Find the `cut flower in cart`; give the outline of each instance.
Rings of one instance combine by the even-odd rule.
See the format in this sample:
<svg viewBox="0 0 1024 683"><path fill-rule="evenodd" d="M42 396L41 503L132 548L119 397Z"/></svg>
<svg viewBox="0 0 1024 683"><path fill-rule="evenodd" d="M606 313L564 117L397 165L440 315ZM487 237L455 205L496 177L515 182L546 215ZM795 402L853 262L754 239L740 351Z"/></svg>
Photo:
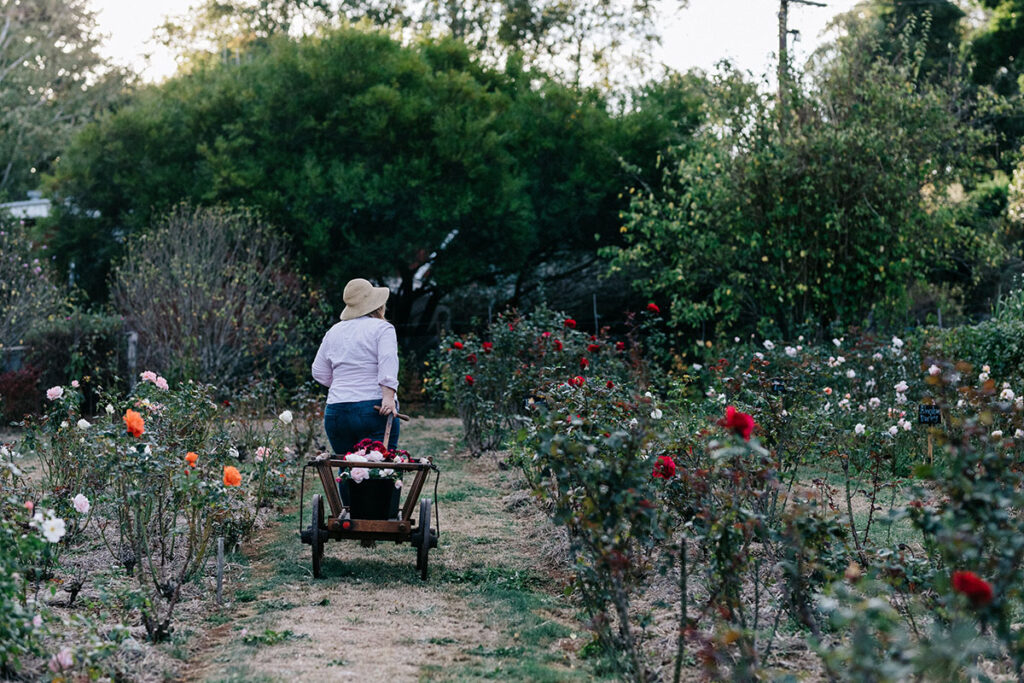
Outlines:
<svg viewBox="0 0 1024 683"><path fill-rule="evenodd" d="M399 449L388 449L382 442L369 439L364 439L356 444L352 451L340 457L347 462L388 463L402 464L413 462L422 462L426 460L413 458L407 451ZM396 489L401 487L402 471L389 468L344 467L337 481L351 480L356 484L367 479L390 479L395 481Z"/></svg>

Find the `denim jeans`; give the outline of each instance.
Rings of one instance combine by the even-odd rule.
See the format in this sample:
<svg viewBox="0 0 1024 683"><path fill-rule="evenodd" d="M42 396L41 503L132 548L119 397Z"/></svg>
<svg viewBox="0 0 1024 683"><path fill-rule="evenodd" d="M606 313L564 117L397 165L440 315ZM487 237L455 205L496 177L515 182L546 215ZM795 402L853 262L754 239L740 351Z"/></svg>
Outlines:
<svg viewBox="0 0 1024 683"><path fill-rule="evenodd" d="M333 451L337 454L344 454L350 452L355 444L366 438L383 442L387 423L387 416L380 415L373 407L381 404L380 399L355 402L327 404L324 413L324 427ZM393 420L388 447L397 448L400 429L400 421L397 417ZM348 481L342 481L338 486L344 504L349 506Z"/></svg>

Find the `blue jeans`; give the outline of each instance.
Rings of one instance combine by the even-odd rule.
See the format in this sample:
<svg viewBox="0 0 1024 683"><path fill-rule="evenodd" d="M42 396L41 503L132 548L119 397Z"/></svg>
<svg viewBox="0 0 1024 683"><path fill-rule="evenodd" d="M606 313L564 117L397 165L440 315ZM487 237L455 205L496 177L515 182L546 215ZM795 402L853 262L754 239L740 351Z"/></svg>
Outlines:
<svg viewBox="0 0 1024 683"><path fill-rule="evenodd" d="M350 452L356 443L366 438L383 442L387 423L387 416L380 415L373 407L382 404L380 399L365 401L327 404L324 413L324 427L333 451L337 454L344 454ZM393 421L388 447L397 448L400 429L400 420L396 417ZM343 480L338 486L344 504L349 505L348 482Z"/></svg>

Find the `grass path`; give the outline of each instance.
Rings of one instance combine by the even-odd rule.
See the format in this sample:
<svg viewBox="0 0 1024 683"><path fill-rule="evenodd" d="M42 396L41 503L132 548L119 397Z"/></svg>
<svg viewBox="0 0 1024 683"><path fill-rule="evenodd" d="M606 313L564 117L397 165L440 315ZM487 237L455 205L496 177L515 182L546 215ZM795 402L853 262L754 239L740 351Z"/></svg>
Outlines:
<svg viewBox="0 0 1024 683"><path fill-rule="evenodd" d="M222 623L208 631L199 650L193 654L186 678L192 681L464 680L478 678L539 681L592 680L593 674L576 654L586 635L563 591L564 579L546 568L540 553L552 526L529 504L515 505L518 474L500 470L494 458L474 458L456 449L461 430L458 421L420 419L403 426L402 446L417 455L431 455L442 471L438 493L441 537L439 547L430 553L430 579L425 583L418 577L413 546L381 543L367 550L352 541L327 543L322 579L312 580L309 547L299 543L295 510L261 533L248 553L251 569L247 586L234 586L234 606L216 615ZM433 480L422 496L434 498ZM307 500L311 484L320 486L313 478L307 479Z"/></svg>

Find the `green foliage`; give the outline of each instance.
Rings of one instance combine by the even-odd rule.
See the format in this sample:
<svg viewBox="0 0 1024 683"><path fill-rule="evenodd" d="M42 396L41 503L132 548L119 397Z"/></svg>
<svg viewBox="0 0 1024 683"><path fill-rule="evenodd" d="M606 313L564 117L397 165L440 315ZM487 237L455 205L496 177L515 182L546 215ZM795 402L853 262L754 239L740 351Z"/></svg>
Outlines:
<svg viewBox="0 0 1024 683"><path fill-rule="evenodd" d="M950 113L944 91L926 83L912 86L915 62L894 65L842 52L815 72L810 85L795 86L788 99L792 112L782 122L771 97L730 71L716 76L708 86L707 119L690 142L678 148L662 161L663 179L657 187L631 187L632 202L623 226L629 246L604 252L613 258L613 270L632 267L645 274L633 284L647 296L671 301L671 322L689 329L779 330L791 337L805 325L824 328L837 321L860 322L876 309L896 305L910 283L957 258L973 264L988 248L984 235L954 221L943 208L946 186L967 163L976 135Z"/></svg>
<svg viewBox="0 0 1024 683"><path fill-rule="evenodd" d="M1009 378L1024 378L1024 289L1017 288L998 301L990 318L974 325L966 325L944 330L933 330L928 333L934 335L936 345L946 355L963 359L978 367L985 365L991 367L993 376Z"/></svg>
<svg viewBox="0 0 1024 683"><path fill-rule="evenodd" d="M125 75L110 67L98 53L101 37L97 31L95 15L85 0L34 0L30 2L4 0L0 5L0 24L3 28L0 44L0 161L0 198L24 199L24 192L38 187L40 176L60 153L83 121L92 118L118 98L126 80Z"/></svg>

